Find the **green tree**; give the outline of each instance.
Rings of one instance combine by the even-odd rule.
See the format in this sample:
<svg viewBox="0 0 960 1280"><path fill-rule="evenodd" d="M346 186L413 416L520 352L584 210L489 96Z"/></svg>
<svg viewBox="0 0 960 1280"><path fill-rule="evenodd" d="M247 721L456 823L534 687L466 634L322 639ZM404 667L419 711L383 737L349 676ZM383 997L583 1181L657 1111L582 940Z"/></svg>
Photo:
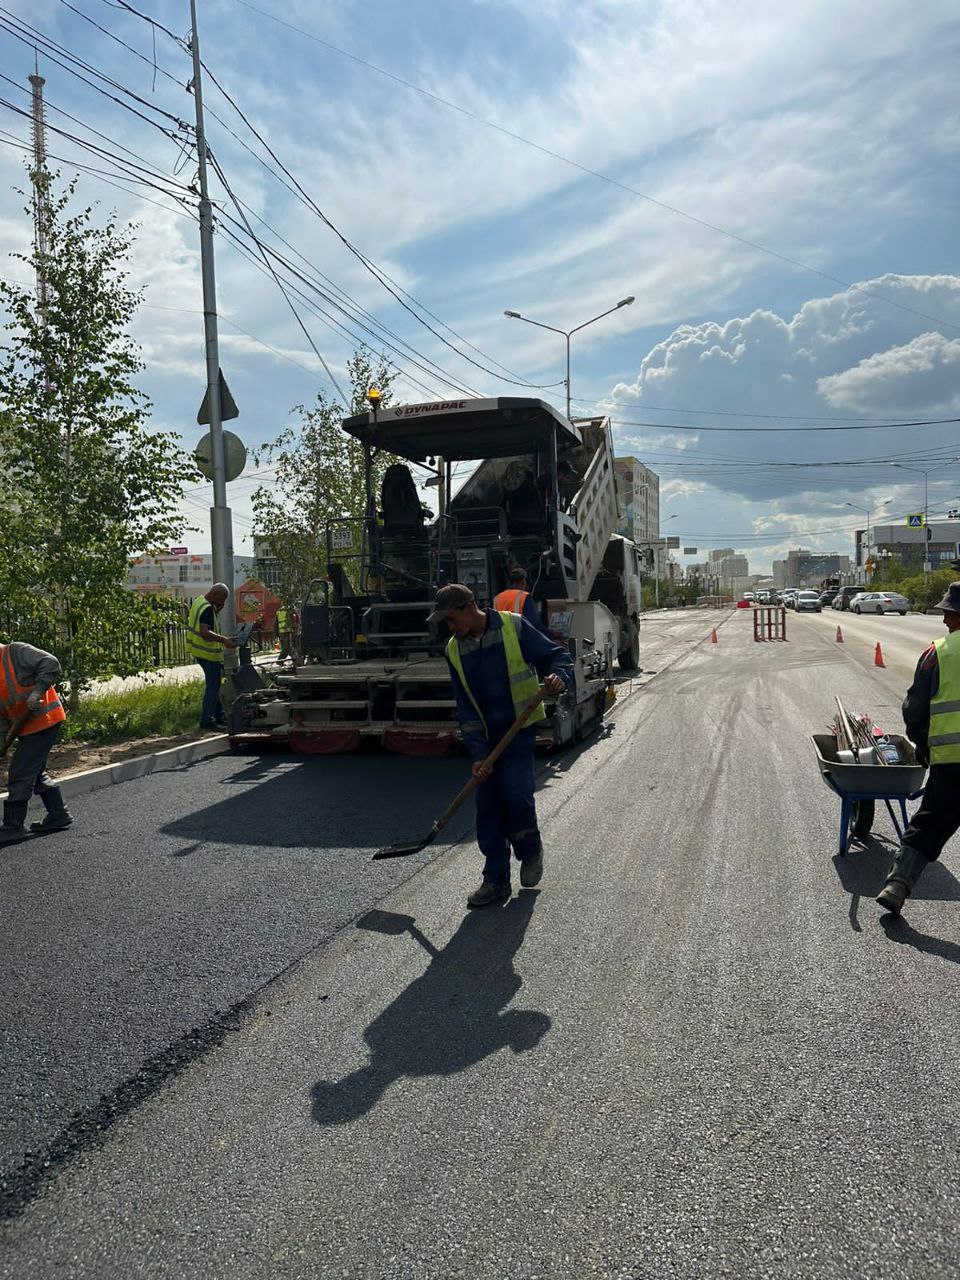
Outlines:
<svg viewBox="0 0 960 1280"><path fill-rule="evenodd" d="M134 229L94 224L91 207L72 213L74 183L56 195L50 175L41 175L37 194L46 224L46 247L17 257L45 280L44 304L26 287L0 281L0 300L5 305L7 342L0 356L0 592L6 631L54 650L62 662L74 703L84 685L100 675L133 674L142 664L130 642L133 632L143 641L161 636L171 606L125 589L130 557L179 539L183 527L177 509L184 481L195 477L197 471L172 434L150 430L148 400L132 381L144 364L127 330L140 296L128 287L126 265Z"/></svg>
<svg viewBox="0 0 960 1280"><path fill-rule="evenodd" d="M293 410L300 418L259 451L256 462L266 462L275 468L275 484L269 488L261 485L252 496L257 531L265 540L278 572L278 593L283 603L290 606L303 599L312 581L327 576L327 523L341 518L356 519L365 515L364 447L341 429L344 408L321 391L309 409L301 405ZM386 407L396 374L384 356L375 357L366 347L359 347L347 364L351 390L350 414L363 412L368 406L366 395L371 386L379 387ZM396 458L380 452L373 462L374 494L378 493L384 470ZM355 539L354 550L342 558L349 578L360 548Z"/></svg>

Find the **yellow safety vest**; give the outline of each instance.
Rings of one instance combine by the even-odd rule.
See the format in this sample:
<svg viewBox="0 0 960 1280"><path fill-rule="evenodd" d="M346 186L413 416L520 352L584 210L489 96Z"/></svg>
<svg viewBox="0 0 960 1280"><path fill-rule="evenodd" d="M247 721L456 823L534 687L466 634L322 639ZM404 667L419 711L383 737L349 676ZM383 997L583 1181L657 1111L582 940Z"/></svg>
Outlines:
<svg viewBox="0 0 960 1280"><path fill-rule="evenodd" d="M284 633L290 630L288 622L288 614L286 609L281 608L277 610L276 619L278 633Z"/></svg>
<svg viewBox="0 0 960 1280"><path fill-rule="evenodd" d="M538 692L540 682L535 669L523 658L519 638L521 620L519 615L504 611L497 611L503 624L499 632L491 631L491 643L503 643L506 664L515 714L519 716L526 705ZM478 726L489 739L486 722L478 704L466 680L457 637L453 635L447 645L446 654L478 716L478 721L462 726L467 732ZM528 719L527 725L532 726L545 720L546 714L541 701Z"/></svg>
<svg viewBox="0 0 960 1280"><path fill-rule="evenodd" d="M218 642L205 639L201 636L199 628L199 618L206 608L213 607L205 596L199 596L192 601L187 627L187 650L192 657L208 661L223 662L223 646ZM214 630L219 632L220 626L219 613L214 609Z"/></svg>
<svg viewBox="0 0 960 1280"><path fill-rule="evenodd" d="M939 685L937 695L931 700L929 742L931 764L960 763L960 630L939 638L935 640L939 671Z"/></svg>

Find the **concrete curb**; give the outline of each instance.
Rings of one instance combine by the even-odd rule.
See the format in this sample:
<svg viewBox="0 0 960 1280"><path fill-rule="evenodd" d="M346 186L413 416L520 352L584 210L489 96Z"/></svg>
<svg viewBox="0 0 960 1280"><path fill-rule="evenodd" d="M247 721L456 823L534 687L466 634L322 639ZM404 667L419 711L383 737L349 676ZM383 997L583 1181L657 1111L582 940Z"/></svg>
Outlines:
<svg viewBox="0 0 960 1280"><path fill-rule="evenodd" d="M183 767L204 758L223 753L229 749L229 735L220 734L146 755L132 758L60 778L54 774L54 778L66 801L101 789L155 773ZM0 792L0 800L5 800L8 795Z"/></svg>

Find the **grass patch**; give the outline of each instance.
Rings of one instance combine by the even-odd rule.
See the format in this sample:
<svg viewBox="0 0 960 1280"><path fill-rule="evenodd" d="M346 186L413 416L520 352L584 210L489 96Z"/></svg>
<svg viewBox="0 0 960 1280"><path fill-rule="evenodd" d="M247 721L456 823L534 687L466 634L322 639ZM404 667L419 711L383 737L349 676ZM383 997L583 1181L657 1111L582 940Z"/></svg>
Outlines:
<svg viewBox="0 0 960 1280"><path fill-rule="evenodd" d="M82 699L78 711L69 715L61 740L106 743L157 735L168 736L195 729L199 721L204 682L199 680L183 684L149 685L122 692Z"/></svg>

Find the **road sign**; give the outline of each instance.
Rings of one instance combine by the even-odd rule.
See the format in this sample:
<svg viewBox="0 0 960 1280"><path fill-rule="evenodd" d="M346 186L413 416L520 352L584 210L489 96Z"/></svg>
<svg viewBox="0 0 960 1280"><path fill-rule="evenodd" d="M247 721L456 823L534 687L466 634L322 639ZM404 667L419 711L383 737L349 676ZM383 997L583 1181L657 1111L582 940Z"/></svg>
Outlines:
<svg viewBox="0 0 960 1280"><path fill-rule="evenodd" d="M698 547L683 547L683 555L695 555L698 551Z"/></svg>
<svg viewBox="0 0 960 1280"><path fill-rule="evenodd" d="M680 549L680 538L677 536L670 536L666 538L666 545L668 549Z"/></svg>
<svg viewBox="0 0 960 1280"><path fill-rule="evenodd" d="M909 528L922 528L924 525L924 512L918 512L916 513L911 513L906 516L906 523Z"/></svg>
<svg viewBox="0 0 960 1280"><path fill-rule="evenodd" d="M221 422L234 419L239 416L239 410L226 383L221 369L219 375L219 381L221 405ZM197 425L210 425L209 389L204 395L197 417Z"/></svg>
<svg viewBox="0 0 960 1280"><path fill-rule="evenodd" d="M244 469L247 457L246 449L239 437L229 431L222 432L225 459L226 481L230 482L238 478ZM212 449L211 438L209 431L200 441L196 447L194 454L199 470L208 479L213 479Z"/></svg>

